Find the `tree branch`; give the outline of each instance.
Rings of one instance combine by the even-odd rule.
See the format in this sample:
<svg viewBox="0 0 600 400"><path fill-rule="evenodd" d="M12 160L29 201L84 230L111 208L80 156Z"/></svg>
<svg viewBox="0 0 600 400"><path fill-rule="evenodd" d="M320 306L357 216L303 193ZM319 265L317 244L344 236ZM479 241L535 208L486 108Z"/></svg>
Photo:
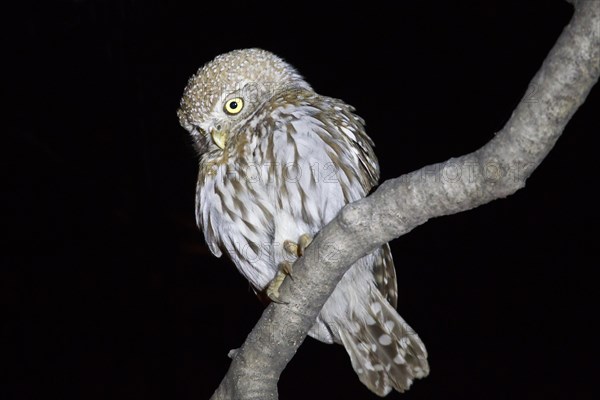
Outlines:
<svg viewBox="0 0 600 400"><path fill-rule="evenodd" d="M528 87L536 93L536 102L522 99L504 128L487 144L475 152L421 169L384 183L369 197L348 205L319 233L302 258L296 262L293 284L286 280L280 291L289 304L271 304L265 311L232 362L228 372L213 396L213 400L230 399L259 400L277 399L277 383L280 375L303 341L321 309L343 275L354 262L383 244L409 232L431 218L461 212L509 195L524 187L527 179L552 148L575 111L584 102L600 73L600 8L595 0L574 0L575 14Z"/></svg>

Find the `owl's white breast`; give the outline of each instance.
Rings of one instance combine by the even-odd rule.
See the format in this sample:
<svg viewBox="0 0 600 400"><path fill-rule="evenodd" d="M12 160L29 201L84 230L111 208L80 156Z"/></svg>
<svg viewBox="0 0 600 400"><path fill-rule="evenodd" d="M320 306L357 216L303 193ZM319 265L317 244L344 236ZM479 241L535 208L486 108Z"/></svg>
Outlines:
<svg viewBox="0 0 600 400"><path fill-rule="evenodd" d="M224 251L228 253L241 273L259 290L264 289L274 276L280 263L285 259L293 260L283 251L284 240L297 241L302 234L314 235L339 212L348 200L355 200L364 196L364 188L355 182L335 165L341 161L331 157L335 149L323 138L330 136L321 121L309 115L297 118L298 113L303 110L295 110L295 115L287 121L279 115L279 122L271 132L265 129L257 133L261 140L249 140L242 158L229 157L228 162L213 166L210 174L199 180L197 216L211 250L218 256ZM351 149L339 155L343 162L352 165L358 164L358 159L344 159L353 155ZM335 140L336 146L346 145L345 141Z"/></svg>

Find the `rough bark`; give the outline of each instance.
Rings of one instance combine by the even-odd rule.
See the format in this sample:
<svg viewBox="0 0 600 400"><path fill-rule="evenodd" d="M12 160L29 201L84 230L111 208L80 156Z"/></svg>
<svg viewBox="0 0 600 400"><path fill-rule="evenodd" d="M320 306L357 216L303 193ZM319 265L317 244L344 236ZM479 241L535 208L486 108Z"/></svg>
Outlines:
<svg viewBox="0 0 600 400"><path fill-rule="evenodd" d="M525 186L525 181L551 150L570 119L598 79L600 72L600 7L597 0L572 0L576 11L530 84L530 90L535 88L536 103L522 99L502 130L487 144L475 152L421 169L384 183L369 197L348 205L318 235L294 267L294 282L286 281L281 290L282 296L289 304L270 304L231 363L230 369L211 399L232 399L259 400L278 399L277 384L280 375L303 341L326 300L350 265L382 244L407 233L431 218L461 212L510 195Z"/></svg>

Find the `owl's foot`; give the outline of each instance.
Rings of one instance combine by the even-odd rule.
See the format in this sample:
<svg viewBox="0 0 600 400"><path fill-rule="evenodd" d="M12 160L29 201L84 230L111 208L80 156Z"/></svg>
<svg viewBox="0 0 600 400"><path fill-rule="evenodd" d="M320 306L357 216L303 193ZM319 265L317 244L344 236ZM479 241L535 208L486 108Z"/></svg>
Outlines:
<svg viewBox="0 0 600 400"><path fill-rule="evenodd" d="M293 242L289 240L285 240L283 244L284 249L290 254L299 257L303 256L305 249L309 246L313 239L307 234L302 234L299 239L297 243Z"/></svg>
<svg viewBox="0 0 600 400"><path fill-rule="evenodd" d="M287 302L282 301L280 297L279 288L288 275L293 280L293 275L292 262L287 260L280 263L278 272L274 278L267 287L266 294L271 301L282 304L287 304ZM312 238L306 234L302 234L297 243L287 240L284 241L283 246L286 252L296 257L302 257L307 246L312 242Z"/></svg>
<svg viewBox="0 0 600 400"><path fill-rule="evenodd" d="M279 289L281 285L284 281L286 276L290 276L292 279L292 263L288 261L283 261L280 265L277 273L273 280L269 284L266 289L266 293L270 300L276 303L283 304L287 304L287 302L281 300L280 296Z"/></svg>

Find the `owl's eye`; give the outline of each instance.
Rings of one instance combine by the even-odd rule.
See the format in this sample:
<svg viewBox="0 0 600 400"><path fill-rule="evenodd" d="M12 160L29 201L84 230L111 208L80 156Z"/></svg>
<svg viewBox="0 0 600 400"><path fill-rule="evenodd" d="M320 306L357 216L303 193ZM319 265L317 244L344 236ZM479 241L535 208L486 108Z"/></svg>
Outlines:
<svg viewBox="0 0 600 400"><path fill-rule="evenodd" d="M244 103L242 99L243 98L235 98L228 100L225 104L224 109L228 114L233 115L238 113L242 110Z"/></svg>

